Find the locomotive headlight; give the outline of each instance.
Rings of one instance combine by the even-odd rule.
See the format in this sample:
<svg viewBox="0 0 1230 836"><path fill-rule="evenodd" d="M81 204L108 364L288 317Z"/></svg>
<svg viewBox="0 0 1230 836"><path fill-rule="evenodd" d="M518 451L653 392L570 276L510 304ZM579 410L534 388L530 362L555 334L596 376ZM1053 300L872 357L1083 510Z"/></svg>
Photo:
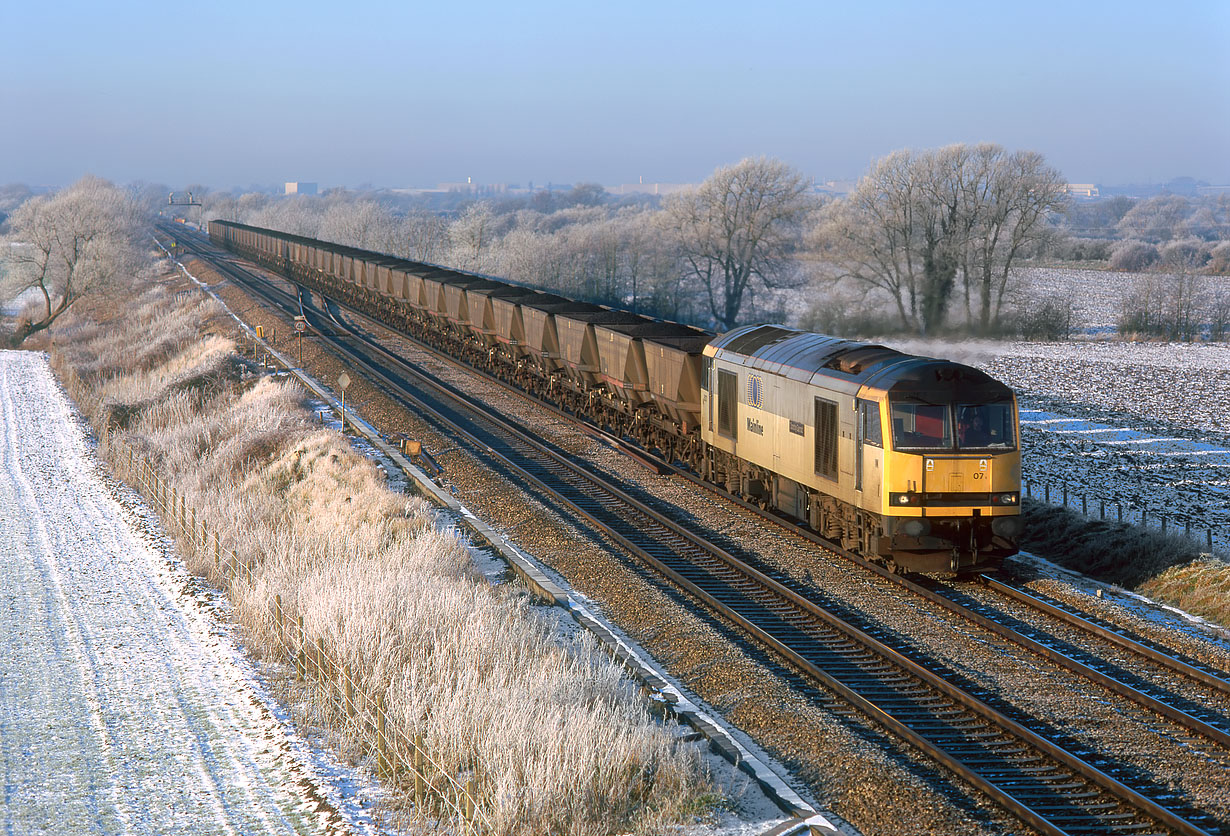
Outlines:
<svg viewBox="0 0 1230 836"><path fill-rule="evenodd" d="M890 493L890 505L906 507L914 507L921 506L921 495L914 492L907 492L903 493Z"/></svg>
<svg viewBox="0 0 1230 836"><path fill-rule="evenodd" d="M1004 505L1017 505L1019 502L1019 495L1014 492L1009 493L1000 494L1000 502Z"/></svg>

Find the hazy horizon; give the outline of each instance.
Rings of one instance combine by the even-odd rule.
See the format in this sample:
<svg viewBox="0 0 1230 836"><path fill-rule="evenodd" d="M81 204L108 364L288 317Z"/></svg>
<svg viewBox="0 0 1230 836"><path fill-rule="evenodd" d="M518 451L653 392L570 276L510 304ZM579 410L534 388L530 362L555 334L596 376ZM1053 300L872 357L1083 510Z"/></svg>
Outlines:
<svg viewBox="0 0 1230 836"><path fill-rule="evenodd" d="M760 154L779 158L819 181L860 177L872 161L895 149L987 141L1041 152L1071 183L1163 183L1183 175L1217 184L1230 184L1230 4L1208 0L1159 6L1143 3L1034 4L1027 15L982 4L950 3L939 13L898 2L853 9L798 2L622 4L617 8L589 8L551 1L519 7L482 3L446 7L359 2L331 16L322 5L221 1L206 7L123 4L10 4L2 16L10 37L0 61L5 80L0 97L10 128L0 136L0 181L59 187L89 172L120 182L200 183L219 188L300 180L335 186L431 187L441 182L568 183L700 182L717 166Z"/></svg>

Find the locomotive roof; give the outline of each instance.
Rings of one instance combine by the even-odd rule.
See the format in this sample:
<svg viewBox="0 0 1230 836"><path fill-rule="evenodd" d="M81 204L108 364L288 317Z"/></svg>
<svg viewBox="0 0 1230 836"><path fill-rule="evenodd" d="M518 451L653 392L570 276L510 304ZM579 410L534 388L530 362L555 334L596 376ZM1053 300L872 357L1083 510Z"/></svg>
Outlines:
<svg viewBox="0 0 1230 836"><path fill-rule="evenodd" d="M977 369L950 361L907 354L887 347L770 325L751 325L714 337L705 353L710 356L738 355L742 365L804 382L820 382L817 377L826 379L825 384L852 394L865 386L888 390L891 396L944 404L959 399L997 400L1011 396L1011 389Z"/></svg>

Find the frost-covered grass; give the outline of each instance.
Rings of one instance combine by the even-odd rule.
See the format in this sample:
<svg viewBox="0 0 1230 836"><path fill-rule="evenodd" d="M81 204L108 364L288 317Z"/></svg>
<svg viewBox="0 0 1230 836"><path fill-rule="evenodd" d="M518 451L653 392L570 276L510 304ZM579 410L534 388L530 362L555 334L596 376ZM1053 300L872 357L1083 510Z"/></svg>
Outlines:
<svg viewBox="0 0 1230 836"><path fill-rule="evenodd" d="M229 340L214 334L219 310L209 302L176 302L154 288L133 303L134 315L99 325L79 313L57 339L57 366L73 369L104 402L90 417L96 426L111 428L102 448L120 450L119 439L145 454L248 569L252 580L216 570L212 552L183 545L190 568L226 588L255 649L272 657L280 655L275 595L291 620L301 615L307 637L325 640L330 654L353 673L360 691L383 699L394 732L409 740L421 735L434 760L448 773L477 776L478 802L494 833L593 834L659 831L693 816L714 797L697 748L653 720L631 683L586 634L563 640L549 628L523 593L492 588L478 577L456 532L439 528L429 505L389 491L380 470L352 450L342 436L314 425L300 390L291 384L240 374Z"/></svg>
<svg viewBox="0 0 1230 836"><path fill-rule="evenodd" d="M1165 602L1223 625L1230 626L1230 564L1219 560L1205 558L1171 567L1139 585L1135 591L1159 601Z"/></svg>

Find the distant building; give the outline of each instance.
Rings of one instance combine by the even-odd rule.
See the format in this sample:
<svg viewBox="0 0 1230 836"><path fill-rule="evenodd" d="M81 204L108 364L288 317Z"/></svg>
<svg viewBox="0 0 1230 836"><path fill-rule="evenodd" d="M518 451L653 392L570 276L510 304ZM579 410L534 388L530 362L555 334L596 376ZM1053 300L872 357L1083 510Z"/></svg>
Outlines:
<svg viewBox="0 0 1230 836"><path fill-rule="evenodd" d="M1069 196L1092 198L1099 197L1099 188L1094 184L1065 184L1064 190Z"/></svg>
<svg viewBox="0 0 1230 836"><path fill-rule="evenodd" d="M1213 195L1230 194L1230 185L1207 185L1195 187L1197 195Z"/></svg>
<svg viewBox="0 0 1230 836"><path fill-rule="evenodd" d="M697 184L657 183L648 183L640 182L636 184L623 184L606 188L610 193L617 195L643 194L664 195L681 191L695 186Z"/></svg>
<svg viewBox="0 0 1230 836"><path fill-rule="evenodd" d="M834 196L842 196L850 193L858 186L859 180L833 179L829 179L817 183L813 181L813 187L816 192L827 195Z"/></svg>
<svg viewBox="0 0 1230 836"><path fill-rule="evenodd" d="M285 185L285 195L297 194L308 195L318 195L318 184L315 182L287 182Z"/></svg>
<svg viewBox="0 0 1230 836"><path fill-rule="evenodd" d="M473 182L471 177L465 182L443 182L438 184L436 190L442 192L455 192L478 195L492 195L508 193L511 189L509 184L503 183L482 184Z"/></svg>

